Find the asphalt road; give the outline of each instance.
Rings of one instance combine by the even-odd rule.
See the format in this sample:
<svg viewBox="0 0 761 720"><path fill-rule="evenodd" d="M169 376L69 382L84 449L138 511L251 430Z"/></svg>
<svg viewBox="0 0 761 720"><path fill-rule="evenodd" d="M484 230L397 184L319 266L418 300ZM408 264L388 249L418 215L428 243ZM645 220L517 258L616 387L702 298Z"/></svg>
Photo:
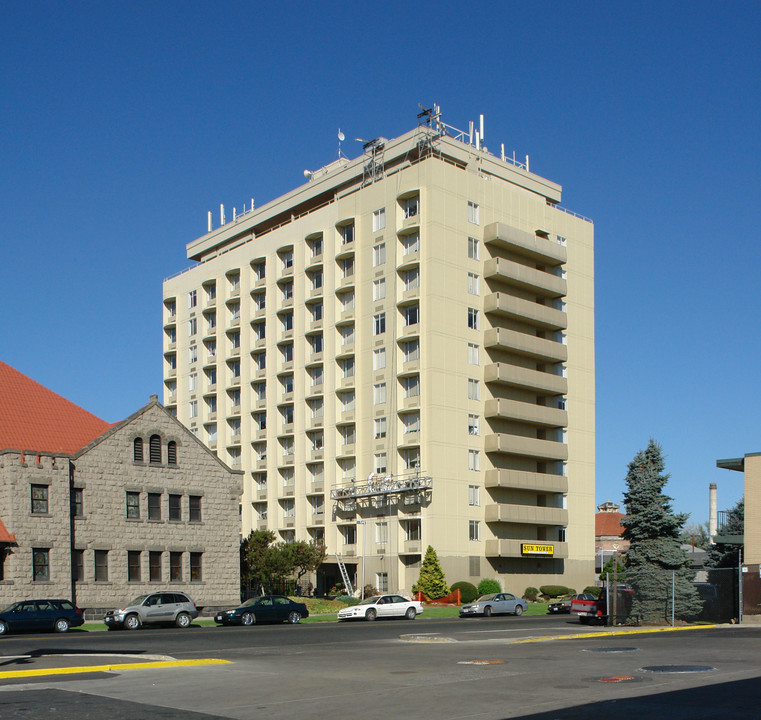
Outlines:
<svg viewBox="0 0 761 720"><path fill-rule="evenodd" d="M539 720L585 718L740 718L756 717L761 693L761 664L757 658L761 628L732 627L647 634L605 635L605 629L588 629L566 617L523 617L458 620L454 619L341 624L330 623L241 628L148 629L135 632L8 636L0 640L0 672L171 658L181 661L225 660L227 664L137 669L32 678L0 679L0 718L54 717L58 720L162 718L265 718L273 720L360 716L364 719L410 717L422 720L528 718ZM702 672L656 673L644 668L676 665ZM569 639L568 635L580 633L594 636Z"/></svg>

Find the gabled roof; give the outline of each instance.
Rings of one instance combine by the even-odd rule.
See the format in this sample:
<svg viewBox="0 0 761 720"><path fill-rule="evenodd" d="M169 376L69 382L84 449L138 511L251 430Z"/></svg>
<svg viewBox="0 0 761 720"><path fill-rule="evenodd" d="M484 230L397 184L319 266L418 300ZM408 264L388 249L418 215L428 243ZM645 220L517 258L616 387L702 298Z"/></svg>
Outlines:
<svg viewBox="0 0 761 720"><path fill-rule="evenodd" d="M29 378L0 360L0 449L9 449L70 454L86 445L109 428L110 424L85 410Z"/></svg>
<svg viewBox="0 0 761 720"><path fill-rule="evenodd" d="M16 543L15 537L8 532L5 526L0 519L0 543Z"/></svg>
<svg viewBox="0 0 761 720"><path fill-rule="evenodd" d="M624 530L623 526L619 523L625 514L618 512L600 512L595 514L595 537L601 537L605 536L610 537L617 537L621 536Z"/></svg>

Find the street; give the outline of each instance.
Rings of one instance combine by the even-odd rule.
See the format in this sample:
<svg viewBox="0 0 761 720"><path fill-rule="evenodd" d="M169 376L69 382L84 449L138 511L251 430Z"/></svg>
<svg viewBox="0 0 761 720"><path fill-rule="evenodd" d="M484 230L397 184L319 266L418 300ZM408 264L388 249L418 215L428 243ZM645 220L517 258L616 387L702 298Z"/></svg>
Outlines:
<svg viewBox="0 0 761 720"><path fill-rule="evenodd" d="M454 718L587 718L592 713L602 717L734 718L754 716L758 700L757 679L761 672L757 656L761 628L726 626L714 629L679 629L675 631L608 634L607 628L585 628L567 616L528 617L506 618L327 623L229 628L154 629L119 633L70 633L66 635L11 635L0 640L0 671L88 666L115 666L142 661L228 661L224 664L115 669L90 673L0 679L0 717L44 717L54 709L57 719L207 717L288 719L360 715L364 718L411 717L435 720ZM687 665L692 672L652 672L644 667Z"/></svg>

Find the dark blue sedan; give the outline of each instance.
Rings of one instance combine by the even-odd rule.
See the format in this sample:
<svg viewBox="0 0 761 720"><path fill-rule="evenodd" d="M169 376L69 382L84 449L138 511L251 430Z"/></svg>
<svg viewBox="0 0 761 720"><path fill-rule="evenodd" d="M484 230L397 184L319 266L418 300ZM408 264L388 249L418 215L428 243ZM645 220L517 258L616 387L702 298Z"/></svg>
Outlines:
<svg viewBox="0 0 761 720"><path fill-rule="evenodd" d="M38 631L53 631L61 633L68 631L70 627L81 626L84 622L83 612L69 601L61 599L43 599L41 600L30 600L14 603L0 612L0 636L12 632L25 630Z"/></svg>
<svg viewBox="0 0 761 720"><path fill-rule="evenodd" d="M278 622L299 623L302 618L308 617L309 613L306 604L295 602L284 596L274 595L268 595L251 598L238 607L234 609L217 613L214 619L217 623L227 625L238 625L249 626L257 623Z"/></svg>

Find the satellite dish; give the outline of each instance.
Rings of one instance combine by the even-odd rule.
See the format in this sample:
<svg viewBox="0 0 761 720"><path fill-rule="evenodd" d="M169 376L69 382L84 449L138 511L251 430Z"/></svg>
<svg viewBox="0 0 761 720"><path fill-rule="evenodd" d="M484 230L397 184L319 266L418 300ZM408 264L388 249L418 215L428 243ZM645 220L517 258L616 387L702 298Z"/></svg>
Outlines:
<svg viewBox="0 0 761 720"><path fill-rule="evenodd" d="M313 173L310 170L306 169L305 169L303 173L305 178L310 179Z"/></svg>
<svg viewBox="0 0 761 720"><path fill-rule="evenodd" d="M338 134L338 138L339 142L343 142L345 140L345 136L343 132L342 132L339 127Z"/></svg>

